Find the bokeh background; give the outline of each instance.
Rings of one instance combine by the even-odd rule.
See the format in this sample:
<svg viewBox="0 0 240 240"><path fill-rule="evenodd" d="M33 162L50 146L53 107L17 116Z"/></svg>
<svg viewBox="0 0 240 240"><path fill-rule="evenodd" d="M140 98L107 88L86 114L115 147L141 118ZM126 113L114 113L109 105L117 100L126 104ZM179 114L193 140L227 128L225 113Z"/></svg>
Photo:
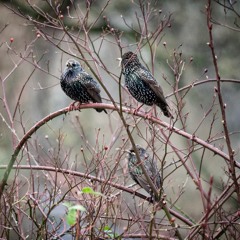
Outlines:
<svg viewBox="0 0 240 240"><path fill-rule="evenodd" d="M97 20L90 32L92 43L86 43L99 50L99 56L109 71L105 71L100 64L96 64L88 53L84 51L86 58L82 61L80 54L61 29L48 27L44 19L38 18L26 1L0 1L0 77L1 83L0 98L0 165L8 164L17 141L21 139L26 131L47 115L67 106L72 102L62 91L59 82L59 78L65 66L66 60L75 56L89 73L93 74L86 64L87 61L116 101L119 102L119 78L121 70L117 58L121 56L121 51L113 34L103 34L108 22L116 31L122 32L121 37L122 52L136 51L140 37L138 33L138 16L142 25L139 1L91 1L92 5L88 17L88 24ZM141 61L150 68L161 85L173 111L177 110L176 99L172 94L176 79L172 69L175 53L184 64L179 83L179 88L190 85L196 81L209 80L209 82L191 88L184 97L182 114L187 116L184 130L205 140L212 128L212 137L216 139L212 144L227 152L223 136L220 112L217 99L214 103L211 113L204 119L204 123L198 126L213 102L215 83L210 79L216 79L209 46L209 35L206 22L205 6L208 1L169 1L140 1L154 10L152 19L148 23L148 29L155 29L161 21L171 16L169 22L160 35L155 51L154 61L152 61L149 45L141 45ZM118 167L119 181L127 185L132 182L127 173L127 162L123 150L131 146L130 142L123 143L127 136L117 113L109 111L107 115L98 113L92 109L76 111L61 116L48 123L34 134L28 147L31 154L22 155L19 164L35 164L75 169L82 172L87 171L98 176L102 173L95 170L94 159L101 157L106 160L110 169L114 168L116 158L121 160ZM226 110L229 131L231 135L232 145L238 160L239 152L240 109L238 101L239 97L239 51L240 47L238 22L240 18L228 9L212 1L213 20L223 25L215 24L213 31L215 48L217 55L219 71L222 79L238 81L222 83L223 99L227 106ZM169 176L172 168L170 167L163 171L163 175L167 176L165 190L169 199L174 201L178 195L182 195L176 203L191 217L197 219L201 216L202 207L198 192L193 182L189 180L184 168L180 168ZM202 173L203 182L213 176L216 196L221 193L222 188L229 179L226 173L226 165L224 160L207 150L203 160ZM64 1L61 9L64 23L72 33L84 39L84 35L79 30L79 19L87 12L86 1ZM136 142L149 148L147 143L151 137L150 126L144 121L132 132ZM170 139L182 151L186 153L189 146L185 138L174 136ZM54 15L47 1L30 1L50 16ZM193 151L191 158L198 169L200 164L202 151ZM155 150L160 160L166 150L162 142L157 142ZM123 102L137 105L123 89ZM237 208L237 203L234 198L225 205L227 210ZM35 19L46 26L35 24L20 16L21 14ZM166 160L168 164L179 160L175 155L170 153ZM40 174L36 183L40 186L45 183L45 175ZM30 171L21 171L19 178L32 176ZM15 115L12 124L3 101L8 105L11 116ZM49 40L42 34L38 37L37 27L50 36ZM124 199L131 199L130 205L135 203L131 195L124 193ZM101 94L105 102L110 102L106 93L102 89ZM54 215L65 216L64 206ZM56 43L60 38L64 40L60 43L61 49L56 47L52 42ZM107 158L103 156L104 146L108 147ZM100 18L96 19L104 6L106 7ZM182 128L182 123L177 121L174 126ZM239 1L233 6L239 11ZM211 125L215 112L217 120ZM15 179L15 175L11 174L9 181ZM26 192L25 184L20 195ZM134 122L131 118L126 116L127 121ZM120 224L118 232L125 226ZM163 121L170 121L162 115ZM0 176L5 172L1 168ZM70 3L74 2L75 10ZM83 161L83 153L87 161Z"/></svg>

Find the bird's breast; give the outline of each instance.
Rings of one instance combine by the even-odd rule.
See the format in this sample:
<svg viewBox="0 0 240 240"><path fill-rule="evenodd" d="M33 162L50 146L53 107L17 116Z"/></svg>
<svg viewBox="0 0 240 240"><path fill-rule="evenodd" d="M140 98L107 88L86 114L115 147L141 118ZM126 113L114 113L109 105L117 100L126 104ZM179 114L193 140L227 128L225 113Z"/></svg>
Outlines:
<svg viewBox="0 0 240 240"><path fill-rule="evenodd" d="M143 81L140 77L135 74L130 74L125 77L125 85L129 91L132 96L138 101L147 105L152 105L157 102L155 101L157 100L156 95L150 87L150 86Z"/></svg>

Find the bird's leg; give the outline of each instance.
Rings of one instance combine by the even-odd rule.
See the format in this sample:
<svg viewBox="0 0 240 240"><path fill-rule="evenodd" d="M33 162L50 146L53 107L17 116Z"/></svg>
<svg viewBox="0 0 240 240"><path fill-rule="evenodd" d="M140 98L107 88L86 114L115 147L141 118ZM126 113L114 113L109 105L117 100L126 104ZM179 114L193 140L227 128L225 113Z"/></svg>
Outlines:
<svg viewBox="0 0 240 240"><path fill-rule="evenodd" d="M136 108L133 112L134 116L144 104L142 104Z"/></svg>
<svg viewBox="0 0 240 240"><path fill-rule="evenodd" d="M75 101L71 103L68 108L68 111L72 111L77 109L76 108L79 108L81 104L80 102L76 101ZM74 105L77 103L78 103L77 107Z"/></svg>
<svg viewBox="0 0 240 240"><path fill-rule="evenodd" d="M152 106L150 110L145 116L146 119L151 119L153 116L153 110L155 114L154 114L157 118L157 114L156 107L154 104L153 107Z"/></svg>
<svg viewBox="0 0 240 240"><path fill-rule="evenodd" d="M80 108L80 107L82 104L82 103L78 101L77 104L78 102L76 109L79 109L77 110L81 111Z"/></svg>
<svg viewBox="0 0 240 240"><path fill-rule="evenodd" d="M152 113L154 109L155 108L151 107L150 112L149 110L145 116L146 119L151 119L153 115L153 113Z"/></svg>

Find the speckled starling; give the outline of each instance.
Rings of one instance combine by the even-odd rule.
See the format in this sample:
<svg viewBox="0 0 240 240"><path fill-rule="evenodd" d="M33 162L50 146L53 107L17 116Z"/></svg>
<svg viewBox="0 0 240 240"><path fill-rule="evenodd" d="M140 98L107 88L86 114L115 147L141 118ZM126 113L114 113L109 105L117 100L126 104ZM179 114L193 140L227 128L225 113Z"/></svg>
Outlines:
<svg viewBox="0 0 240 240"><path fill-rule="evenodd" d="M133 180L148 192L155 201L159 200L158 199L157 196L154 195L152 189L149 184L138 161L135 153L133 149L130 149L128 156L128 166L129 172ZM152 181L157 190L159 190L161 186L161 181L160 174L158 170L156 162L153 157L151 157L147 151L143 148L138 145L136 145L137 150L140 158L142 162L144 168L147 174Z"/></svg>
<svg viewBox="0 0 240 240"><path fill-rule="evenodd" d="M167 102L166 101L161 87L153 76L140 62L136 54L132 52L127 52L122 56L121 60L121 64L125 78L125 85L131 94L137 101L150 106L154 104L158 106L163 112L166 117L172 117L172 115L169 111Z"/></svg>
<svg viewBox="0 0 240 240"><path fill-rule="evenodd" d="M99 86L95 80L87 73L83 69L78 61L71 59L69 60L68 60L66 64L66 68L62 74L60 78L60 83L63 90L66 94L68 96L72 99L79 102L80 104L83 103L87 103L91 102L96 103L101 103L102 101L100 94L100 90ZM103 111L107 113L105 109L100 108L96 108L96 111L99 112Z"/></svg>

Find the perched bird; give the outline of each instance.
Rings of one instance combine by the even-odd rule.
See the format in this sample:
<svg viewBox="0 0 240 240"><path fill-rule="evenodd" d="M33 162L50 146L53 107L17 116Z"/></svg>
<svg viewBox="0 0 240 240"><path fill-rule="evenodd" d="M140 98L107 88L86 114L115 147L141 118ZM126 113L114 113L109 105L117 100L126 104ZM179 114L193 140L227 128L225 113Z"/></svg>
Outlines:
<svg viewBox="0 0 240 240"><path fill-rule="evenodd" d="M60 78L60 83L63 90L66 94L68 96L72 99L79 102L79 104L83 103L87 103L91 102L96 103L101 103L102 101L100 94L100 90L99 86L95 80L87 73L83 69L78 61L71 59L66 62L66 68L62 74ZM107 113L105 109L100 108L96 108L97 113L98 112L102 112L103 110L106 114Z"/></svg>
<svg viewBox="0 0 240 240"><path fill-rule="evenodd" d="M121 64L125 78L125 85L130 93L137 101L150 106L154 104L158 106L163 112L166 117L172 117L172 115L169 111L167 102L166 101L161 87L153 76L140 62L136 54L132 52L127 52L120 58Z"/></svg>
<svg viewBox="0 0 240 240"><path fill-rule="evenodd" d="M133 149L130 149L129 153L128 154L128 168L130 175L134 181L147 191L155 201L158 201L158 197L154 195L154 194L145 175L144 174L139 162L138 161L135 153ZM161 186L161 181L160 174L157 167L156 161L155 161L153 157L152 159L145 149L141 147L138 145L136 145L137 150L143 166L147 174L152 181L152 182L158 191L159 190Z"/></svg>

